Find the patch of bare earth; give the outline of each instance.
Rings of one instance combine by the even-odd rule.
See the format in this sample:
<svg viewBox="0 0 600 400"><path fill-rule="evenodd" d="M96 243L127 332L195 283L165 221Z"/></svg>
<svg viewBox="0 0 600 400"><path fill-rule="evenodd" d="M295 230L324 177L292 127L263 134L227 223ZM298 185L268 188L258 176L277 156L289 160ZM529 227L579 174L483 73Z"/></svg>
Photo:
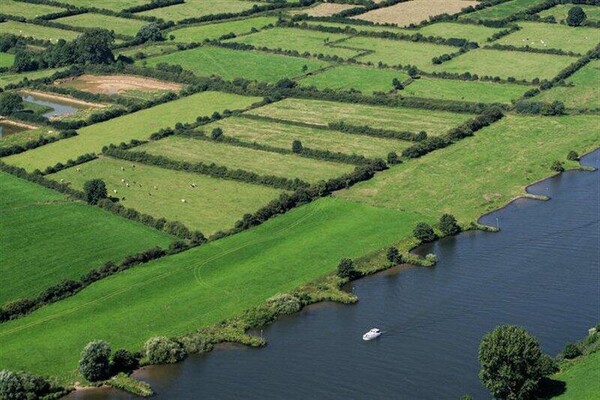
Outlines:
<svg viewBox="0 0 600 400"><path fill-rule="evenodd" d="M322 3L303 12L307 14L312 17L324 17L331 16L345 10L359 7L359 6L351 4Z"/></svg>
<svg viewBox="0 0 600 400"><path fill-rule="evenodd" d="M83 75L74 78L57 81L55 84L68 86L93 93L112 94L118 94L133 90L146 91L148 92L153 91L172 90L177 91L181 89L183 85L171 82L168 82L155 79L136 76L122 75L105 75L101 76L91 75Z"/></svg>
<svg viewBox="0 0 600 400"><path fill-rule="evenodd" d="M400 26L406 26L412 24L417 24L434 16L446 13L451 15L459 12L464 8L477 5L479 1L465 0L413 0L378 9L353 17L352 18L365 20L377 23L381 23L396 24Z"/></svg>

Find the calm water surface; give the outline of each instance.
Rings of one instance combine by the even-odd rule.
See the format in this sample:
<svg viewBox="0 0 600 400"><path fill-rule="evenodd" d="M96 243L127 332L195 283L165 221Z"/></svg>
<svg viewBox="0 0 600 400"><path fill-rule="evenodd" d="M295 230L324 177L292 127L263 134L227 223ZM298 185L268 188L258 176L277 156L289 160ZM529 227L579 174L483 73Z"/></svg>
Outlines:
<svg viewBox="0 0 600 400"><path fill-rule="evenodd" d="M70 103L61 102L54 100L49 100L48 98L44 97L27 94L28 95L22 95L23 100L33 103L52 108L52 111L42 114L45 117L49 118L55 116L64 116L73 115L78 111L83 108Z"/></svg>
<svg viewBox="0 0 600 400"><path fill-rule="evenodd" d="M470 232L420 249L421 253L434 252L440 260L435 268L408 268L387 272L355 282L351 288L361 299L357 305L319 304L277 322L263 331L269 345L261 350L228 346L173 366L151 367L138 372L137 376L151 384L160 399L212 398L217 399L457 399L464 394L471 394L477 399L490 399L489 393L478 382L477 346L482 336L499 324L520 324L538 337L545 351L554 356L568 342L584 337L588 328L600 321L600 293L599 200L600 174L596 172L569 172L531 187L530 192L552 196L553 201L518 200L502 210L484 217L481 222L502 227L500 233ZM131 397L114 389L72 394L73 399L127 399ZM382 328L386 333L376 342L363 342L360 335L373 326ZM600 150L584 158L585 165L600 166Z"/></svg>

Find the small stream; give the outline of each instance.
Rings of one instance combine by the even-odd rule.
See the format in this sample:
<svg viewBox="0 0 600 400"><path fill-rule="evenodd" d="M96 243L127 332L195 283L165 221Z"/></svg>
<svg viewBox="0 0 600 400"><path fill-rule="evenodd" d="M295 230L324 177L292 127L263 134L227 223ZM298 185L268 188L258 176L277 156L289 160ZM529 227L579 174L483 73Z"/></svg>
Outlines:
<svg viewBox="0 0 600 400"><path fill-rule="evenodd" d="M459 399L461 395L470 394L477 399L492 398L478 380L477 348L483 335L499 324L516 324L524 327L537 337L546 352L554 356L569 342L585 337L587 329L600 321L600 172L570 171L530 187L529 192L551 196L551 201L519 199L503 209L483 217L480 222L501 227L500 233L469 232L422 247L418 251L423 254L434 252L438 257L439 263L433 268L404 267L388 271L354 282L351 288L361 299L356 305L320 304L306 308L298 315L286 317L263 330L269 345L261 350L229 345L204 355L193 356L178 365L148 367L137 372L136 376L150 383L161 399L213 398L218 399ZM74 393L68 399L126 399L134 397L116 390L107 389ZM378 341L362 342L361 335L373 326L381 328L385 333ZM599 150L583 158L585 165L600 166Z"/></svg>

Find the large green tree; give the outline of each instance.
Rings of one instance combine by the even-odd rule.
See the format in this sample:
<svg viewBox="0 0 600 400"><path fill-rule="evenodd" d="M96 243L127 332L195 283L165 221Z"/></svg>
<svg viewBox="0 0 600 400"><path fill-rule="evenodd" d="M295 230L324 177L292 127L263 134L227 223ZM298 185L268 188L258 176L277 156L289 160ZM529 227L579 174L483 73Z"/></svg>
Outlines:
<svg viewBox="0 0 600 400"><path fill-rule="evenodd" d="M93 205L97 204L99 200L107 198L107 192L106 185L104 181L100 179L93 179L85 182L83 187L87 202Z"/></svg>
<svg viewBox="0 0 600 400"><path fill-rule="evenodd" d="M23 109L23 100L19 94L11 92L5 92L0 94L0 115L10 114L14 112L19 111Z"/></svg>
<svg viewBox="0 0 600 400"><path fill-rule="evenodd" d="M111 49L114 42L114 37L113 33L105 29L92 29L81 34L75 41L75 50L78 62L84 64L106 64L114 62L114 55Z"/></svg>
<svg viewBox="0 0 600 400"><path fill-rule="evenodd" d="M544 372L543 367L543 354L537 340L525 330L519 327L511 325L504 325L496 328L484 336L480 344L478 357L481 365L479 376L482 382L490 391L495 398L503 400L523 400L530 399L536 390Z"/></svg>
<svg viewBox="0 0 600 400"><path fill-rule="evenodd" d="M79 364L79 372L89 381L94 382L107 379L110 375L110 362L111 350L110 346L107 342L100 340L89 342L82 352Z"/></svg>
<svg viewBox="0 0 600 400"><path fill-rule="evenodd" d="M26 392L18 376L12 372L3 369L0 373L0 399L7 400L17 400L26 399Z"/></svg>
<svg viewBox="0 0 600 400"><path fill-rule="evenodd" d="M426 223L418 223L413 231L415 238L422 242L430 242L434 241L437 237L432 227Z"/></svg>
<svg viewBox="0 0 600 400"><path fill-rule="evenodd" d="M458 224L456 219L453 215L449 214L444 214L440 219L439 225L441 230L445 235L450 236L458 234L462 230Z"/></svg>
<svg viewBox="0 0 600 400"><path fill-rule="evenodd" d="M583 9L579 6L575 6L571 8L570 8L568 12L568 15L566 21L569 26L580 26L587 17Z"/></svg>

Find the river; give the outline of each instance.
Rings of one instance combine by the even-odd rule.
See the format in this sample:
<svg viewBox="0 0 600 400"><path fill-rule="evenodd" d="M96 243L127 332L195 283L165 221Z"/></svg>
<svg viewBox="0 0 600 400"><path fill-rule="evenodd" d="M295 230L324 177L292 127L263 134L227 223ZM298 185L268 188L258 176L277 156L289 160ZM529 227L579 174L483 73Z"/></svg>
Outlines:
<svg viewBox="0 0 600 400"><path fill-rule="evenodd" d="M488 392L478 381L477 345L484 334L500 324L516 324L524 327L537 337L546 352L554 356L569 342L585 337L588 328L600 322L600 172L570 171L530 187L529 192L551 196L552 201L521 199L481 219L482 223L501 226L500 233L470 232L420 248L419 253L435 252L439 261L434 268L404 267L388 271L354 282L350 288L361 300L355 305L319 304L307 308L297 315L284 318L264 329L263 334L269 343L264 349L250 349L239 346L224 346L206 355L194 356L177 365L150 367L137 372L136 376L150 383L161 399L213 398L218 399L457 399L464 394L471 394L477 399L491 399ZM114 389L73 393L70 399L127 399L131 397ZM375 325L385 332L379 340L363 343L360 335ZM583 165L600 166L599 150L584 158Z"/></svg>

